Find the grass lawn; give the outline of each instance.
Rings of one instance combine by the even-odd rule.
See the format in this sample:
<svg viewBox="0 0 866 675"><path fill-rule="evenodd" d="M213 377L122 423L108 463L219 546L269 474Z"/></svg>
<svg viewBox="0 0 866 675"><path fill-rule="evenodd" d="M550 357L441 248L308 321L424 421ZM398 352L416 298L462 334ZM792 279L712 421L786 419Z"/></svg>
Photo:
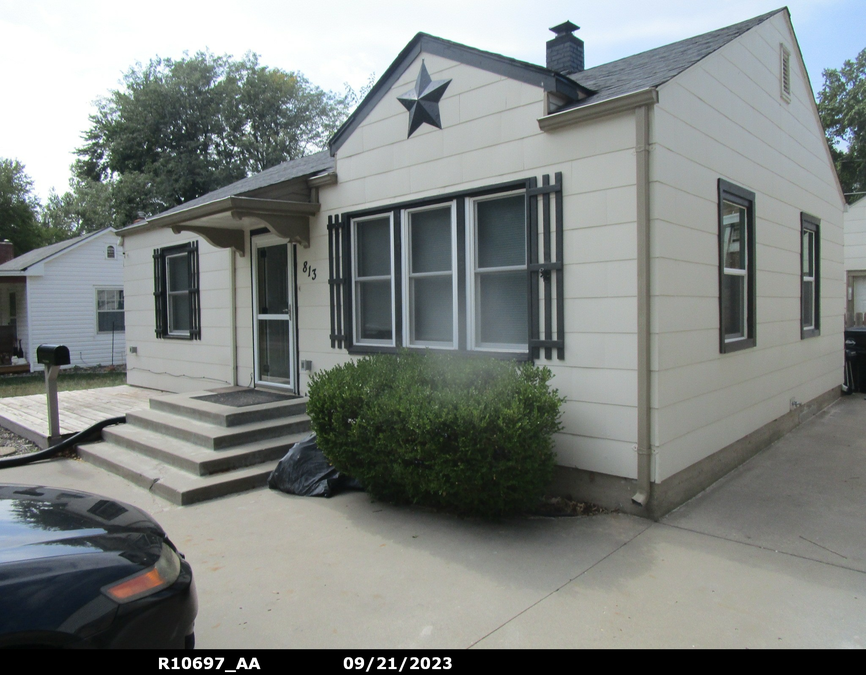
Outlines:
<svg viewBox="0 0 866 675"><path fill-rule="evenodd" d="M117 371L97 372L79 371L71 370L61 370L57 378L58 391L65 391L89 389L117 386L126 384L126 374L124 370ZM24 375L6 375L0 376L0 398L21 396L46 393L44 373L36 373Z"/></svg>

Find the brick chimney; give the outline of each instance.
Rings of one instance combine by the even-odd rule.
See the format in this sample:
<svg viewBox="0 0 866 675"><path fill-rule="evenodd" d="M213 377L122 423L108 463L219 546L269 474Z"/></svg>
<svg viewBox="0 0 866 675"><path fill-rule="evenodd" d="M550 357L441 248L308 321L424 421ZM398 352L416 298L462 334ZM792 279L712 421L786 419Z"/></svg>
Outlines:
<svg viewBox="0 0 866 675"><path fill-rule="evenodd" d="M12 242L7 240L3 240L0 244L0 265L11 260L15 257L14 254L14 248Z"/></svg>
<svg viewBox="0 0 866 675"><path fill-rule="evenodd" d="M567 21L549 29L557 36L546 43L546 64L547 68L567 75L584 70L584 42L572 34L580 27L571 22Z"/></svg>

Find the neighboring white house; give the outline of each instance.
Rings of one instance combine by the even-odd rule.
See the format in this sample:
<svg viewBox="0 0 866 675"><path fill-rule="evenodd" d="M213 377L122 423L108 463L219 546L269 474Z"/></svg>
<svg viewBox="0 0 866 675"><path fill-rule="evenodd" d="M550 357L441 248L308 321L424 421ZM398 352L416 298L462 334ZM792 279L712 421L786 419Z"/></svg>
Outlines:
<svg viewBox="0 0 866 675"><path fill-rule="evenodd" d="M847 276L847 300L846 321L848 325L862 325L866 312L866 197L861 197L858 201L848 206L844 214L845 260L845 268Z"/></svg>
<svg viewBox="0 0 866 675"><path fill-rule="evenodd" d="M106 229L30 251L0 265L0 326L14 326L24 359L29 363L31 371L43 369L36 361L36 348L41 344L62 344L69 347L72 366L120 365L125 362L123 259L120 241L114 230Z"/></svg>
<svg viewBox="0 0 866 675"><path fill-rule="evenodd" d="M842 380L843 270L842 196L788 12L783 9L716 31L587 70L573 23L555 27L544 68L420 33L406 46L323 153L283 164L124 229L125 277L130 384L184 392L235 383L305 393L310 374L364 354L410 348L484 352L548 365L563 396L563 431L557 436L558 490L605 504L657 515L680 503L836 397Z"/></svg>

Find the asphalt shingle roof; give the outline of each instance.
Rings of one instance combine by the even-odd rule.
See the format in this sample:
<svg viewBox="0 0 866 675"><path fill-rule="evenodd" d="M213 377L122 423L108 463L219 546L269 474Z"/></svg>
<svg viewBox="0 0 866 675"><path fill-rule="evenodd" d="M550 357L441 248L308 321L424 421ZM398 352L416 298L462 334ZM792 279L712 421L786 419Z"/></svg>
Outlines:
<svg viewBox="0 0 866 675"><path fill-rule="evenodd" d="M744 33L784 10L780 9L740 23L624 58L570 75L571 79L597 93L563 109L576 108L663 84Z"/></svg>
<svg viewBox="0 0 866 675"><path fill-rule="evenodd" d="M336 163L328 151L322 151L314 154L293 160L287 161L246 178L240 180L160 213L159 217L181 211L232 196L239 196L266 187L284 182L296 178L332 170Z"/></svg>
<svg viewBox="0 0 866 675"><path fill-rule="evenodd" d="M102 230L84 235L36 249L30 251L0 265L0 272L22 272L32 266L85 240L98 235L106 231L107 228Z"/></svg>

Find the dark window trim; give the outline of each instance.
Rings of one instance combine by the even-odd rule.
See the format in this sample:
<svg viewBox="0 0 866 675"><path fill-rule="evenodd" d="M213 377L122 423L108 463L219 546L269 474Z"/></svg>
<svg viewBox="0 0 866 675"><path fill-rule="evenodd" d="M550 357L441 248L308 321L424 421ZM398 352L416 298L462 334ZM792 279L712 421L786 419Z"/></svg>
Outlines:
<svg viewBox="0 0 866 675"><path fill-rule="evenodd" d="M719 295L719 331L720 353L730 353L754 347L756 343L756 288L755 203L755 193L722 179L718 179L718 202L717 207L718 229L718 273ZM725 340L725 329L723 305L724 273L724 242L723 205L725 201L744 207L747 214L746 232L747 264L746 268L747 278L746 296L747 300L746 324L747 338L729 342Z"/></svg>
<svg viewBox="0 0 866 675"><path fill-rule="evenodd" d="M155 331L156 337L160 339L179 340L201 340L201 315L199 285L199 265L198 244L197 240L183 244L154 250L153 256L154 262L154 287ZM183 253L187 254L188 264L189 283L190 329L188 334L170 334L168 319L168 295L166 265L166 258Z"/></svg>
<svg viewBox="0 0 866 675"><path fill-rule="evenodd" d="M820 278L821 274L820 255L820 219L805 213L801 213L801 228L800 235L801 253L800 257L801 263L800 285L801 329L801 339L805 339L820 336L820 295L821 285ZM813 245L814 265L813 275L814 295L814 326L810 328L804 328L802 310L804 294L804 284L802 264L803 256L802 257L803 235L807 231L811 231L814 235Z"/></svg>

